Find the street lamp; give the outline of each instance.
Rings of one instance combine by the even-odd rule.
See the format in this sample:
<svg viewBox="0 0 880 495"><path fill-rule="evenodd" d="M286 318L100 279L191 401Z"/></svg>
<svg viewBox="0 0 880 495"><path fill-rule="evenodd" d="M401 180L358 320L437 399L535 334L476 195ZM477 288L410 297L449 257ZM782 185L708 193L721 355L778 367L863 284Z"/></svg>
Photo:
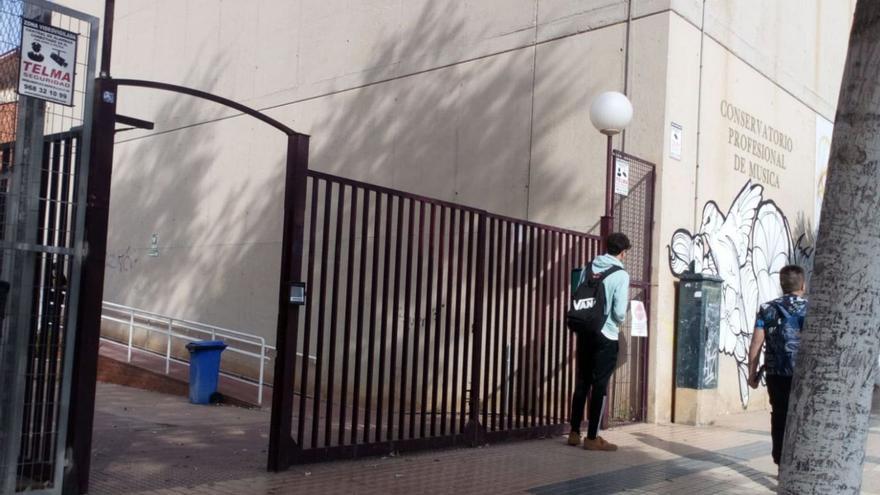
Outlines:
<svg viewBox="0 0 880 495"><path fill-rule="evenodd" d="M622 131L630 123L633 113L633 108L631 103L625 95L618 92L610 91L599 94L593 101L590 108L590 119L596 129L607 136L606 179L605 213L601 220L600 233L604 247L605 240L613 228L614 166L613 162L612 137Z"/></svg>

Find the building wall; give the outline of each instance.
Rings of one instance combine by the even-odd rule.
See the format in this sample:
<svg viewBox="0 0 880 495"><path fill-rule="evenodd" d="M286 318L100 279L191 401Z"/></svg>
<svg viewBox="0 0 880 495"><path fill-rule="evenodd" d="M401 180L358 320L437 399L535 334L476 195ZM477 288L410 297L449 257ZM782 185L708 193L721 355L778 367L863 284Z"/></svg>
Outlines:
<svg viewBox="0 0 880 495"><path fill-rule="evenodd" d="M602 207L604 176L604 137L593 130L588 117L590 98L604 90L627 91L635 107L635 120L614 146L658 164L654 235L649 416L658 422L671 420L676 281L668 255L677 229L699 234L705 203L714 201L724 216L750 177L736 170L730 130L748 133L721 114L722 101L759 118L792 139L792 150L783 150L785 169L758 163L776 174L757 173L763 199L772 199L793 229L802 213L808 230L814 223L817 123L833 120L853 3L780 1L769 5L721 0L645 0L628 5L624 0L488 0L479 2L372 0L358 2L265 0L258 2L143 0L117 3L113 76L160 80L199 88L247 103L312 136L310 163L312 168L517 217L579 230L595 230ZM119 113L155 121L157 129L117 134L105 299L274 338L281 213L283 142L273 131L220 107L161 92L125 89L120 93ZM718 411L743 409L734 356L721 358ZM683 127L682 157L670 158L669 133L671 121ZM747 317L729 340L735 351L749 331ZM749 399L750 407L764 407L765 397L760 391Z"/></svg>

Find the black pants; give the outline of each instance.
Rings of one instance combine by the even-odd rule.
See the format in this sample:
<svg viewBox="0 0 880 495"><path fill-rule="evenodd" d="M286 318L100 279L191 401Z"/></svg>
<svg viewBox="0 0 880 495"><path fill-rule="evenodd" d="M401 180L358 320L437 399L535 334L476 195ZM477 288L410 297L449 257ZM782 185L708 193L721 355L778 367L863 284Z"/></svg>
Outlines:
<svg viewBox="0 0 880 495"><path fill-rule="evenodd" d="M579 432L583 417L588 394L590 394L588 418L588 438L595 439L597 434L602 414L602 408L606 394L609 380L616 366L618 351L618 342L604 337L601 333L589 335L582 333L577 335L577 347L576 351L577 369L575 388L572 402L571 421L571 431Z"/></svg>
<svg viewBox="0 0 880 495"><path fill-rule="evenodd" d="M766 378L769 398L772 410L771 417L772 455L774 463L779 464L782 450L790 393L791 389L792 377L788 376L770 375L768 374Z"/></svg>

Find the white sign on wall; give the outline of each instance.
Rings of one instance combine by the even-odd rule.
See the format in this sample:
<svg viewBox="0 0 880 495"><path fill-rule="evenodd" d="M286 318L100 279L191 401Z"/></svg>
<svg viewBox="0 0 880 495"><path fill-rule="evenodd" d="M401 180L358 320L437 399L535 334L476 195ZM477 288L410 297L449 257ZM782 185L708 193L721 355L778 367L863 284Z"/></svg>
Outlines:
<svg viewBox="0 0 880 495"><path fill-rule="evenodd" d="M22 18L21 37L21 47L18 92L21 95L28 96L68 106L73 106L77 44L77 34L45 24Z"/></svg>
<svg viewBox="0 0 880 495"><path fill-rule="evenodd" d="M648 320L646 311L643 302L634 300L630 302L631 324L631 337L648 337Z"/></svg>
<svg viewBox="0 0 880 495"><path fill-rule="evenodd" d="M670 128L670 157L676 160L681 160L682 149L683 129L681 125L671 121Z"/></svg>
<svg viewBox="0 0 880 495"><path fill-rule="evenodd" d="M627 196L629 191L629 163L625 160L616 157L615 162L615 185L614 190L616 194Z"/></svg>

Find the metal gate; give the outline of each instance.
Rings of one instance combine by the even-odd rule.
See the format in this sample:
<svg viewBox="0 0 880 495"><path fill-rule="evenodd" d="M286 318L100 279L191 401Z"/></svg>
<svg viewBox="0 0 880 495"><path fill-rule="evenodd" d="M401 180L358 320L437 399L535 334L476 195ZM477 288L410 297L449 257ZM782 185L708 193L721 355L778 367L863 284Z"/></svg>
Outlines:
<svg viewBox="0 0 880 495"><path fill-rule="evenodd" d="M20 491L60 493L64 466L66 433L78 293L76 289L81 273L87 145L90 123L90 89L95 57L97 19L41 0L9 0L0 7L0 136L3 142L0 146L0 219L0 304L2 316L0 351L0 493ZM74 81L74 105L69 107L16 94L19 57L34 47L19 47L21 18L33 19L76 34L78 39L77 59L66 62L75 66L78 77ZM3 290L8 289L8 303Z"/></svg>
<svg viewBox="0 0 880 495"><path fill-rule="evenodd" d="M644 303L647 314L651 315L651 273L652 239L654 204L655 165L629 154L614 150L613 158L625 160L629 165L629 190L627 195L615 194L614 219L614 230L624 232L632 242L632 248L625 261L626 268L631 277L630 300ZM632 337L632 318L627 318L621 330L625 338L624 362L615 370L609 389L609 422L617 424L645 421L647 417L647 406L649 337Z"/></svg>
<svg viewBox="0 0 880 495"><path fill-rule="evenodd" d="M292 338L301 357L296 364L291 462L305 462L508 439L546 436L562 432L568 420L574 375L574 342L563 321L570 294L569 274L572 267L580 266L599 253L599 237L524 221L309 170L305 214L305 241L301 262L309 297ZM650 210L653 199L653 170L636 179L630 198L618 198L620 215L617 225L634 240L633 291L634 297L648 303L650 238ZM647 340L636 338L627 365L615 381L611 418L616 422L645 419Z"/></svg>

